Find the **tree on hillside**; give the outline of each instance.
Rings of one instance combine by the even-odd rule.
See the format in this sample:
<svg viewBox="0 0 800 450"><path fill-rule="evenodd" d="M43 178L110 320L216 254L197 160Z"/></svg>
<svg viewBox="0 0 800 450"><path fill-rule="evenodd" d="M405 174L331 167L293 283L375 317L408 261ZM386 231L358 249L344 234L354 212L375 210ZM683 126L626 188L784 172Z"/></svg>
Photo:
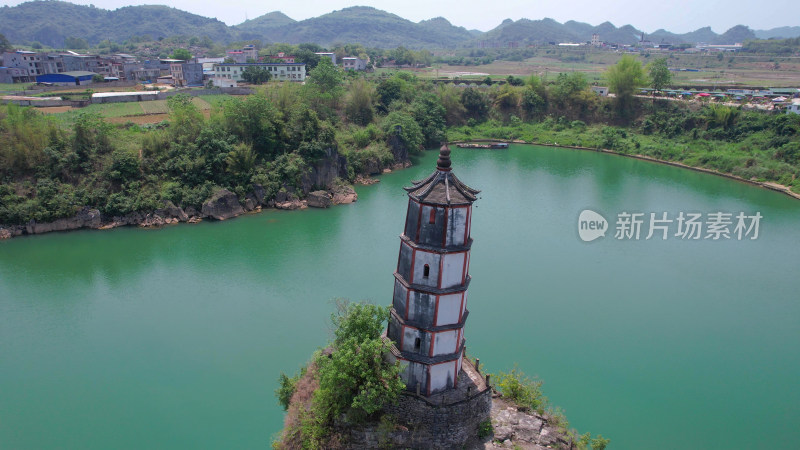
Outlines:
<svg viewBox="0 0 800 450"><path fill-rule="evenodd" d="M647 84L647 78L641 63L634 57L630 55L623 55L617 64L610 67L606 72L605 77L608 82L610 90L616 94L616 99L618 111L621 116L626 117L630 111L631 106L634 93L636 89Z"/></svg>
<svg viewBox="0 0 800 450"><path fill-rule="evenodd" d="M190 52L186 49L180 48L176 48L178 49L174 49L171 58L180 60L187 61L192 59L192 56Z"/></svg>
<svg viewBox="0 0 800 450"><path fill-rule="evenodd" d="M465 88L461 94L461 101L466 111L469 118L481 123L488 117L489 109L489 102L485 94L474 88Z"/></svg>
<svg viewBox="0 0 800 450"><path fill-rule="evenodd" d="M265 67L249 66L243 71L241 75L243 80L248 83L259 85L263 83L267 82L271 79L272 75Z"/></svg>
<svg viewBox="0 0 800 450"><path fill-rule="evenodd" d="M321 58L321 57L314 52L310 50L304 49L300 49L297 53L295 57L295 62L300 63L306 64L306 70L309 71L315 68L318 64Z"/></svg>
<svg viewBox="0 0 800 450"><path fill-rule="evenodd" d="M64 44L66 48L71 49L88 49L89 45L86 39L74 37L67 37Z"/></svg>
<svg viewBox="0 0 800 450"><path fill-rule="evenodd" d="M348 88L345 109L345 115L349 121L361 126L365 126L372 121L374 114L374 109L373 105L375 96L375 90L374 85L363 79L356 79L351 82Z"/></svg>
<svg viewBox="0 0 800 450"><path fill-rule="evenodd" d="M343 82L344 77L342 71L334 65L329 58L322 58L316 67L308 73L308 82L305 87L309 89L310 93L318 100L313 103L314 107L321 115L324 118L331 116L336 108L339 100L344 93Z"/></svg>
<svg viewBox="0 0 800 450"><path fill-rule="evenodd" d="M424 141L424 145L429 148L433 148L439 145L445 139L446 121L446 111L438 96L431 92L421 92L413 102L411 106L411 111L414 118L419 125L423 135Z"/></svg>
<svg viewBox="0 0 800 450"><path fill-rule="evenodd" d="M669 70L666 58L658 58L647 65L650 78L650 84L654 91L654 98L655 96L655 91L661 91L666 87L670 85L672 81L672 74Z"/></svg>
<svg viewBox="0 0 800 450"><path fill-rule="evenodd" d="M0 34L0 53L13 50L12 44L8 40L3 34Z"/></svg>
<svg viewBox="0 0 800 450"><path fill-rule="evenodd" d="M579 93L587 89L589 85L586 76L581 72L572 72L570 73L559 73L557 77L556 81L551 90L551 96L554 102L563 107ZM541 96L541 91L536 92Z"/></svg>

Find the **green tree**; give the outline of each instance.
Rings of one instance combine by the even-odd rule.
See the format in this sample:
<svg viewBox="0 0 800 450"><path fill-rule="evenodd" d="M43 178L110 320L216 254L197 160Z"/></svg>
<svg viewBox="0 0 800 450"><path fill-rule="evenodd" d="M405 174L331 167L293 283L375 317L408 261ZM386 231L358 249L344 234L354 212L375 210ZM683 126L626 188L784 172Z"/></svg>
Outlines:
<svg viewBox="0 0 800 450"><path fill-rule="evenodd" d="M13 50L12 44L8 40L3 34L0 34L0 53Z"/></svg>
<svg viewBox="0 0 800 450"><path fill-rule="evenodd" d="M343 91L342 85L343 81L343 74L332 62L329 58L323 58L314 69L309 72L309 83L315 87L321 93L329 95L335 98L340 97Z"/></svg>
<svg viewBox="0 0 800 450"><path fill-rule="evenodd" d="M324 117L333 117L340 99L344 93L343 82L344 76L341 69L336 67L329 58L322 58L319 62L317 66L308 73L308 80L305 86L307 92L310 96L310 100L313 107Z"/></svg>
<svg viewBox="0 0 800 450"><path fill-rule="evenodd" d="M502 395L516 403L518 407L525 408L542 413L547 405L547 399L543 394L541 389L542 381L530 379L515 365L509 373L500 372L494 377L496 385Z"/></svg>
<svg viewBox="0 0 800 450"><path fill-rule="evenodd" d="M442 84L438 86L437 91L440 101L446 112L446 121L448 126L461 125L465 122L464 118L466 114L466 110L461 101L461 90L457 87L451 84Z"/></svg>
<svg viewBox="0 0 800 450"><path fill-rule="evenodd" d="M389 349L388 344L380 338L383 322L389 318L389 308L365 303L351 303L346 302L338 302L338 310L331 318L336 328L330 357L317 358L319 382L319 388L315 394L314 402L317 412L321 412L330 420L345 412L347 419L356 422L379 410L384 406L395 401L405 386L399 376L399 366L386 364L383 356Z"/></svg>
<svg viewBox="0 0 800 450"><path fill-rule="evenodd" d="M423 92L418 94L411 106L412 115L419 125L423 135L424 141L424 145L429 148L437 147L445 139L446 119L446 111L438 96L430 92Z"/></svg>
<svg viewBox="0 0 800 450"><path fill-rule="evenodd" d="M406 146L410 152L418 152L422 147L424 140L421 128L416 121L414 117L405 112L399 111L392 111L383 119L383 130L387 135L395 133L399 125L399 135L400 139Z"/></svg>
<svg viewBox="0 0 800 450"><path fill-rule="evenodd" d="M240 143L235 145L232 151L226 157L226 170L235 177L240 184L244 184L250 177L256 165L257 157L251 146L244 143Z"/></svg>
<svg viewBox="0 0 800 450"><path fill-rule="evenodd" d="M95 83L101 83L105 81L105 79L103 75L99 74L94 74L92 77L92 82Z"/></svg>
<svg viewBox="0 0 800 450"><path fill-rule="evenodd" d="M653 96L655 102L655 91L661 91L666 87L670 85L672 81L672 74L668 67L666 58L658 58L647 65L647 67L650 79L650 86L654 89Z"/></svg>
<svg viewBox="0 0 800 450"><path fill-rule="evenodd" d="M591 440L591 444L592 450L605 450L605 449L610 442L610 439L604 438L599 433L596 437Z"/></svg>
<svg viewBox="0 0 800 450"><path fill-rule="evenodd" d="M392 102L400 100L406 101L413 97L413 88L408 81L397 75L381 81L376 88L376 92L378 97L378 106L380 111L387 112Z"/></svg>
<svg viewBox="0 0 800 450"><path fill-rule="evenodd" d="M626 118L630 112L632 105L633 96L636 89L647 84L647 78L641 63L635 57L626 54L614 65L608 68L604 76L608 82L610 90L616 94L616 101L619 114Z"/></svg>
<svg viewBox="0 0 800 450"><path fill-rule="evenodd" d="M270 160L284 149L285 135L285 127L281 113L277 109L263 94L249 95L243 99L230 99L226 101L223 111L223 120L227 131L252 146L258 155Z"/></svg>
<svg viewBox="0 0 800 450"><path fill-rule="evenodd" d="M242 72L241 76L244 81L249 83L259 85L263 83L267 82L272 78L272 74L264 67L253 66L249 66Z"/></svg>
<svg viewBox="0 0 800 450"><path fill-rule="evenodd" d="M191 96L184 94L179 94L172 97L168 98L167 103L169 109L170 131L175 139L180 142L190 142L195 140L200 131L204 121L202 114L193 102Z"/></svg>
<svg viewBox="0 0 800 450"><path fill-rule="evenodd" d="M64 44L66 48L71 49L85 49L89 47L89 45L86 39L74 37L67 37Z"/></svg>
<svg viewBox="0 0 800 450"><path fill-rule="evenodd" d="M309 71L315 68L319 63L321 56L316 54L316 52L308 49L300 49L295 56L295 62L300 63L304 63L306 66L306 70Z"/></svg>
<svg viewBox="0 0 800 450"><path fill-rule="evenodd" d="M545 113L546 109L546 102L535 89L528 87L523 92L520 102L522 109L525 113L526 117L531 118Z"/></svg>
<svg viewBox="0 0 800 450"><path fill-rule="evenodd" d="M486 95L476 89L470 87L463 90L461 96L461 101L467 112L468 117L479 122L484 121L488 115L489 109L489 103Z"/></svg>
<svg viewBox="0 0 800 450"><path fill-rule="evenodd" d="M173 59L187 61L192 59L192 55L191 54L187 49L181 48L177 48L173 50L171 57Z"/></svg>
<svg viewBox="0 0 800 450"><path fill-rule="evenodd" d="M565 107L572 103L580 93L588 88L588 82L585 75L581 72L572 72L570 73L559 73L553 86L550 91L550 98L560 107Z"/></svg>
<svg viewBox="0 0 800 450"><path fill-rule="evenodd" d="M371 122L373 118L374 112L373 104L375 96L375 89L373 85L362 78L353 80L349 85L346 99L345 110L345 114L349 121L360 126L365 126Z"/></svg>

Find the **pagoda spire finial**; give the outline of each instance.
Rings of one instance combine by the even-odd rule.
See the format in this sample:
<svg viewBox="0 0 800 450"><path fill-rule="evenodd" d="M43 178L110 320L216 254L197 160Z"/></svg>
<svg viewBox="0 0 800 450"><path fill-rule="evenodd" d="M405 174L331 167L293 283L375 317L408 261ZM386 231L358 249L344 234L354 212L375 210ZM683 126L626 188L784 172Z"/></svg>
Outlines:
<svg viewBox="0 0 800 450"><path fill-rule="evenodd" d="M451 164L450 155L451 151L446 141L444 141L440 150L439 158L437 162L437 169L440 171L451 171Z"/></svg>

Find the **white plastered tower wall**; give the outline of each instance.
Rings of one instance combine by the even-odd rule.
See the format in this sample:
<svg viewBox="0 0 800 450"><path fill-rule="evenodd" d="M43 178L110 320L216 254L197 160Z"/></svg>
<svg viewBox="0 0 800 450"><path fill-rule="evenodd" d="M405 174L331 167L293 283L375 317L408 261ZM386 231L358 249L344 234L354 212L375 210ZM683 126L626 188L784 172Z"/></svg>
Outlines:
<svg viewBox="0 0 800 450"><path fill-rule="evenodd" d="M469 257L472 241L470 234L472 207L478 191L462 183L451 171L450 150L445 144L441 149L436 171L424 180L417 182L407 189L409 200L405 227L401 238L391 314L386 335L393 341L392 355L401 363L403 380L409 390L416 390L425 395L430 395L456 387L462 363L465 342L464 327L468 314L467 303L467 291L470 280L469 271Z"/></svg>

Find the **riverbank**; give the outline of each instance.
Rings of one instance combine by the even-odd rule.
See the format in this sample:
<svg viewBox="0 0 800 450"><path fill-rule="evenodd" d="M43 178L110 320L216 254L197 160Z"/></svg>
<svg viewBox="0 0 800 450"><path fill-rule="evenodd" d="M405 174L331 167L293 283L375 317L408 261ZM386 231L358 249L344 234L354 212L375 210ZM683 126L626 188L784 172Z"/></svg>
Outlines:
<svg viewBox="0 0 800 450"><path fill-rule="evenodd" d="M684 164L679 162L666 160L638 154L628 154L609 149L569 145L560 145L556 143L531 142L520 140L512 140L508 142L515 144L534 145L563 148L567 148L597 152L626 157L692 170L708 174L720 176L730 179L779 192L794 198L800 200L800 194L792 191L790 187L777 183L747 179L728 173L720 172L716 170ZM476 142L496 142L498 139L478 139L470 141L452 141L453 144Z"/></svg>
<svg viewBox="0 0 800 450"><path fill-rule="evenodd" d="M216 201L209 197L210 206L199 211L189 207L186 211L167 201L162 208L149 212L135 212L124 216L104 217L99 210L84 207L75 216L42 223L33 220L24 225L0 225L0 240L21 236L41 234L56 231L68 231L82 229L92 229L105 230L125 226L135 226L143 228L155 228L182 223L198 223L205 219L226 220L246 213L257 213L265 209L295 210L311 207L324 208L334 205L347 204L357 201L358 196L350 186L338 185L325 191L308 192L307 198L302 199L291 193L279 192L274 199L265 199L257 187L247 197L244 203L238 202L234 194L222 189L226 194L220 211L216 211ZM778 183L745 178L711 169L653 157L647 155L626 153L610 149L513 139L507 141L514 144L576 149L632 158L723 177L778 192L799 200L800 196L789 187ZM379 179L359 174L354 180L354 184L369 185L379 182ZM497 142L499 139L485 138L453 141L450 144L484 142ZM407 167L408 163L383 169L374 175L384 174Z"/></svg>
<svg viewBox="0 0 800 450"><path fill-rule="evenodd" d="M248 193L244 202L240 202L235 194L225 189L218 189L204 204L200 211L191 207L184 209L168 201L164 203L163 207L151 212L135 212L122 216L104 217L100 210L84 207L74 216L41 223L32 220L24 225L0 225L0 240L27 235L35 235L58 231L69 231L81 229L107 230L124 226L136 226L142 228L156 228L183 223L195 224L207 219L218 220L226 220L250 213L258 213L265 209L292 210L309 208L327 208L331 206L349 204L357 201L358 196L350 185L338 184L326 190L310 191L305 198L301 199L295 194L282 191L270 199L265 198L263 187L254 184L252 192Z"/></svg>
<svg viewBox="0 0 800 450"><path fill-rule="evenodd" d="M683 118L660 112L626 127L620 127L548 118L540 122L528 123L513 120L508 124L486 123L468 127L455 127L447 133L454 142L502 141L596 151L641 159L722 176L779 192L800 199L800 145L795 141L800 123L796 117L740 113L742 117L727 128L699 128L698 121L710 120L700 113L690 112Z"/></svg>

